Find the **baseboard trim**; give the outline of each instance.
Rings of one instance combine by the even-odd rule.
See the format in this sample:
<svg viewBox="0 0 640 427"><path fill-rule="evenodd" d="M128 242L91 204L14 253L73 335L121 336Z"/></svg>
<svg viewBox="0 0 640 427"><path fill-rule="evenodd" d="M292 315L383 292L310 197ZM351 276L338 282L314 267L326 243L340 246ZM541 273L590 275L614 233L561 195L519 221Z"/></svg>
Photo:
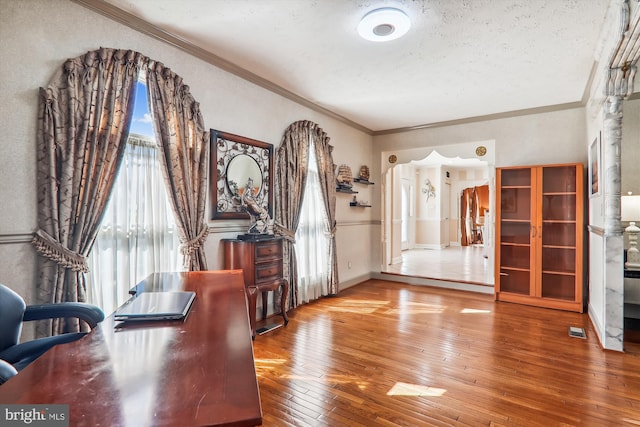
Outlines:
<svg viewBox="0 0 640 427"><path fill-rule="evenodd" d="M396 257L391 260L391 264L397 264L402 262L402 256L398 257Z"/></svg>
<svg viewBox="0 0 640 427"><path fill-rule="evenodd" d="M595 309L588 303L587 310L588 316L592 325L593 326L601 348L605 349L605 344L603 339L604 329L602 325L599 321L599 319L595 312Z"/></svg>
<svg viewBox="0 0 640 427"><path fill-rule="evenodd" d="M371 273L367 274L361 275L349 280L340 282L340 290L344 290L353 286L354 286L371 279Z"/></svg>
<svg viewBox="0 0 640 427"><path fill-rule="evenodd" d="M417 244L413 247L416 249L438 250L442 250L447 246L443 244Z"/></svg>

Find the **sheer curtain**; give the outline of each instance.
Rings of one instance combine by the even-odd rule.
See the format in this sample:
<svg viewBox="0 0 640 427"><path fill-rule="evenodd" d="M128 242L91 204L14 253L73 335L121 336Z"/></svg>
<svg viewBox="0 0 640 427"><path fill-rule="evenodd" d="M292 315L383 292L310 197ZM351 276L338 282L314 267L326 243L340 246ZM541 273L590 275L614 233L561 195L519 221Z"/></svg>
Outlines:
<svg viewBox="0 0 640 427"><path fill-rule="evenodd" d="M128 139L123 163L120 169L96 239L88 260L90 272L87 276L89 301L99 306L108 314L129 298L128 290L152 272L177 271L181 269L178 239L174 217L166 195L166 188L160 167L159 154L154 141L147 137L131 134Z"/></svg>
<svg viewBox="0 0 640 427"><path fill-rule="evenodd" d="M313 141L311 141L309 150L308 173L300 215L300 220L295 236L295 249L297 257L299 303L306 303L327 294L326 284L328 280L329 264L329 227L323 199Z"/></svg>

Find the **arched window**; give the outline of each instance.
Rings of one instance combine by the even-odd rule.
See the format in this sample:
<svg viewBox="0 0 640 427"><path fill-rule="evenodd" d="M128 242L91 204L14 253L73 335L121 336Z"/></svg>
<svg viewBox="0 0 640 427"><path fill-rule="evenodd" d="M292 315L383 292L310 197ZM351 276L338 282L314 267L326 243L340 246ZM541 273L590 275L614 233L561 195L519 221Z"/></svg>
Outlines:
<svg viewBox="0 0 640 427"><path fill-rule="evenodd" d="M138 80L133 116L122 165L121 165L96 238L88 259L87 290L89 302L99 306L109 314L130 297L128 292L131 287L153 272L178 271L182 269L179 258L179 243L174 216L168 201L158 150L154 135L145 83Z"/></svg>
<svg viewBox="0 0 640 427"><path fill-rule="evenodd" d="M65 61L47 87L40 89L37 143L38 228L32 242L39 255L39 273L36 299L44 304L68 301L86 301L85 274L88 270L87 258L96 237L119 168L124 157L133 108L133 97L140 73L145 73L161 168L180 239L183 263L190 270L207 269L203 246L209 229L204 219L208 168L209 139L198 104L181 78L162 64L134 51L106 48L102 48ZM84 327L77 322L63 319L37 325L36 332L38 336L78 330Z"/></svg>

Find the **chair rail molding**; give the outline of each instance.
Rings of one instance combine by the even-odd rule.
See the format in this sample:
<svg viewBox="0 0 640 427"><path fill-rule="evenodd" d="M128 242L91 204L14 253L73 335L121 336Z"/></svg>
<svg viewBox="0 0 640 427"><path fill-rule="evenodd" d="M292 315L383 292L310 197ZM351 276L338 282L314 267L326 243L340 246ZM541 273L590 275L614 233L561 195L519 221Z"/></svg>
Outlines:
<svg viewBox="0 0 640 427"><path fill-rule="evenodd" d="M0 244L10 244L27 243L31 243L33 236L33 232L27 233L18 233L4 234L0 234Z"/></svg>

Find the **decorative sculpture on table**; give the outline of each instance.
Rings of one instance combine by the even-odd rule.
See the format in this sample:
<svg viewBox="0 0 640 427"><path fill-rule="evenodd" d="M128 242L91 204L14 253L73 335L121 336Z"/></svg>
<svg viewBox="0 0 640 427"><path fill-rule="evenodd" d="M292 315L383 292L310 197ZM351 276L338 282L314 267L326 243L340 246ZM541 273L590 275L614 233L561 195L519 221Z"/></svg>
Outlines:
<svg viewBox="0 0 640 427"><path fill-rule="evenodd" d="M272 228L273 222L270 217L267 210L257 202L254 193L254 186L252 178L248 178L247 183L242 193L242 205L251 218L251 224L248 230L247 234L252 235L258 235L273 234L269 232Z"/></svg>

